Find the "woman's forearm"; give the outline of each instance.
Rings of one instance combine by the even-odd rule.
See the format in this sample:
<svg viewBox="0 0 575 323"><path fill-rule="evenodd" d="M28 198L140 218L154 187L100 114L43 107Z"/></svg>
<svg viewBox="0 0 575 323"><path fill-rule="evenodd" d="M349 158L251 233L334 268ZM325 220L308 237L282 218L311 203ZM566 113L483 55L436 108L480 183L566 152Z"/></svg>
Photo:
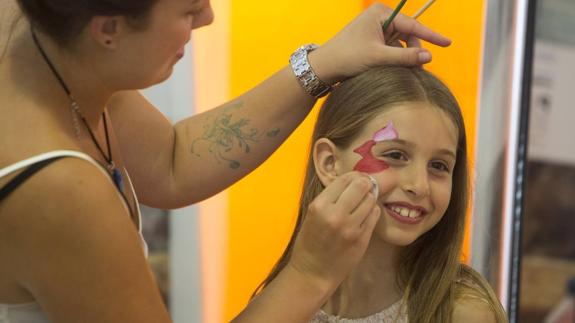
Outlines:
<svg viewBox="0 0 575 323"><path fill-rule="evenodd" d="M316 100L305 92L296 79L290 67L285 67L274 75L243 95L228 103L199 115L184 120L176 124L172 174L176 189L175 193L181 195L183 199L193 196L193 200L185 201L185 203L192 203L206 198L228 187L256 168L278 148L308 114Z"/></svg>
<svg viewBox="0 0 575 323"><path fill-rule="evenodd" d="M262 290L232 322L235 323L275 322L296 323L309 322L314 315L327 300L335 288L330 284L308 276L304 273L300 272L288 265L284 269L266 288Z"/></svg>

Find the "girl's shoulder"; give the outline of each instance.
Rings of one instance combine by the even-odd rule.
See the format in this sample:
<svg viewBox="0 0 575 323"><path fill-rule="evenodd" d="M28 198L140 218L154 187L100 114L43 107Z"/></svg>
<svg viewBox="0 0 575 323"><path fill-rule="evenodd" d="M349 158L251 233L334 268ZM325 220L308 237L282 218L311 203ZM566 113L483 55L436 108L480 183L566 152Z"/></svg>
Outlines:
<svg viewBox="0 0 575 323"><path fill-rule="evenodd" d="M479 322L492 322L503 323L508 321L504 310L495 293L489 283L474 269L464 264L462 264L457 278L454 285L455 295L455 306L453 314L453 322L464 322L468 323Z"/></svg>
<svg viewBox="0 0 575 323"><path fill-rule="evenodd" d="M456 297L459 298L470 297L487 298L493 291L491 287L487 281L477 271L470 267L464 264L461 264L460 268L455 284Z"/></svg>

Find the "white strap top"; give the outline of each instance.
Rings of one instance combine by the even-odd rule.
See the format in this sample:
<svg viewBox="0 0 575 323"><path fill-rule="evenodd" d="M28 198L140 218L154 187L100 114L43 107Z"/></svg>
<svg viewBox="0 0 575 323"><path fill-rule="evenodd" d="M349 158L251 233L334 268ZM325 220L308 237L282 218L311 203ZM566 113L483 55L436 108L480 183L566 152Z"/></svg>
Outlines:
<svg viewBox="0 0 575 323"><path fill-rule="evenodd" d="M47 323L49 322L39 304L34 303L12 304L0 304L0 323ZM100 164L88 155L77 151L65 150L58 150L41 154L13 164L0 170L0 178L25 168L36 163L56 157L68 157L79 158L87 161L96 166L112 181L106 169ZM148 256L148 250L147 245L141 233L141 214L136 195L129 175L126 170L128 185L135 199L138 224L138 230L142 244L143 249L146 257ZM125 200L120 197L127 211L130 212L130 209Z"/></svg>

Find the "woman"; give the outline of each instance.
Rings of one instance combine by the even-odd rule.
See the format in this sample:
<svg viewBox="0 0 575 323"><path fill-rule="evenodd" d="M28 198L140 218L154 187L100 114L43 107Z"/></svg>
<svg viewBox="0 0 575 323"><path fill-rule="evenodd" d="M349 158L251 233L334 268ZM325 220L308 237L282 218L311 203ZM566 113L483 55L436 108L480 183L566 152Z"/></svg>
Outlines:
<svg viewBox="0 0 575 323"><path fill-rule="evenodd" d="M153 207L176 208L202 200L228 187L262 163L306 116L322 89L375 65L394 63L414 65L425 63L431 59L428 52L420 48L397 48L386 46L380 25L391 12L382 5L374 5L326 44L315 51L299 50L292 63L252 90L222 106L172 125L136 91L165 80L171 73L173 65L181 58L191 30L210 24L213 16L209 1L205 0L8 0L1 3L0 63L0 224L0 309L5 321L58 322L170 322L169 317L155 286L145 258L145 247L138 230L138 200ZM311 233L301 238L292 261L269 288L237 318L238 322L269 322L281 318L287 322L305 321L316 311L362 254L379 212L361 197L368 193L360 188L369 181L364 176L356 174L338 181L320 200L332 200L351 191L357 191L350 202L337 207L364 204L366 211L353 218L330 216L319 210L308 228ZM442 46L450 44L448 40L406 17L398 16L387 32L399 31L413 45L420 38ZM343 227L332 226L333 221L353 226L359 220L368 222L353 241L342 237ZM313 233L331 227L331 239L317 238ZM304 75L311 76L315 83L305 83ZM313 66L298 70L306 62Z"/></svg>

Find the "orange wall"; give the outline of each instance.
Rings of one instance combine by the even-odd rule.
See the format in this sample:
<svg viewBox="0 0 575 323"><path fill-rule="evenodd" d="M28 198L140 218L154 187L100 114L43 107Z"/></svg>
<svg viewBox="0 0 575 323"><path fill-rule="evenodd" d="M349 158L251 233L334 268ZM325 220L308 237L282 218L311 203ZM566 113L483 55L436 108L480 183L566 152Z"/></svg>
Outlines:
<svg viewBox="0 0 575 323"><path fill-rule="evenodd" d="M223 316L226 322L235 316L246 304L252 291L267 274L283 250L293 229L307 151L314 117L307 119L279 150L270 159L254 172L228 190L228 209L227 272L222 279L225 283ZM230 91L232 97L242 93L285 65L291 52L300 45L309 42L323 43L368 5L371 1L357 0L334 1L322 0L277 0L272 3L254 0L232 1L230 12ZM454 92L462 105L469 135L470 157L474 154L476 110L483 0L458 1L438 0L419 20L450 37L455 43L448 49L439 49L426 45L433 53L434 61L427 67L442 78ZM423 4L425 0L411 0L402 12L410 14ZM398 1L385 1L388 6L395 6Z"/></svg>
<svg viewBox="0 0 575 323"><path fill-rule="evenodd" d="M228 218L229 229L227 285L225 303L225 320L228 321L244 307L254 289L265 277L283 250L293 229L305 163L306 152L314 121L309 117L274 155L254 172L228 190L229 209ZM232 97L241 94L287 64L290 54L302 44L313 42L321 44L334 34L362 10L362 1L341 1L336 7L331 0L277 0L265 6L259 0L244 0L232 3L231 18L231 87Z"/></svg>

